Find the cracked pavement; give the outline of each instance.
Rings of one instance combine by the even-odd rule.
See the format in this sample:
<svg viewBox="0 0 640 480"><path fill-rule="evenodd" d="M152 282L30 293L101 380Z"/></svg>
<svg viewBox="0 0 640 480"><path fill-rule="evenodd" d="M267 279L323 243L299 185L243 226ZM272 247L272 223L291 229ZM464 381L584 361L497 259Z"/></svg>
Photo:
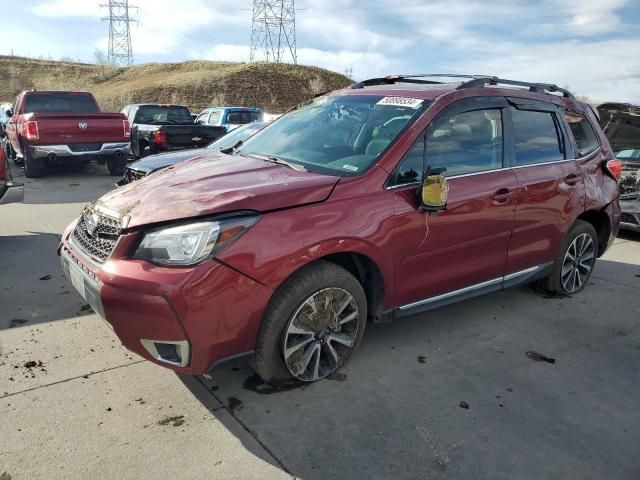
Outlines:
<svg viewBox="0 0 640 480"><path fill-rule="evenodd" d="M463 302L388 325L368 325L359 351L341 374L316 384L278 390L262 384L248 366L240 364L212 372L212 378L180 376L146 361L124 349L107 324L89 310L61 273L56 252L58 236L83 205L114 185L105 167L93 165L82 171L56 171L41 179L26 181L25 204L0 206L0 428L0 479L111 478L247 479L414 478L594 478L622 479L639 477L640 377L640 235L624 234L598 264L586 291L571 298L548 298L525 286ZM534 361L525 354L530 350L555 359L556 364Z"/></svg>

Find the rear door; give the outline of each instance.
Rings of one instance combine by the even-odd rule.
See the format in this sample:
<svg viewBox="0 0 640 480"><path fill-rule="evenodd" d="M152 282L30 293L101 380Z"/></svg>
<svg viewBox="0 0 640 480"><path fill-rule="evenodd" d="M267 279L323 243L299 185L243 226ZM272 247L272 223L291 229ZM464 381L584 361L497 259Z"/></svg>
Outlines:
<svg viewBox="0 0 640 480"><path fill-rule="evenodd" d="M398 166L390 186L394 193L395 226L396 304L406 309L426 307L446 294L466 289L471 292L500 288L506 265L508 243L514 221L516 180L515 174L509 167L510 140L503 135L503 112L508 106L506 99L499 97L466 99L455 103L436 117ZM423 169L423 155L428 169L443 169L450 186L447 209L434 214L421 210L417 192Z"/></svg>
<svg viewBox="0 0 640 480"><path fill-rule="evenodd" d="M513 129L514 146L513 167L518 183L516 212L513 232L509 246L507 274L513 274L552 262L568 230L584 207L584 180L582 171L574 158L574 152L562 118L563 110L552 104L520 99L510 99L512 105L509 109L510 122L507 127Z"/></svg>

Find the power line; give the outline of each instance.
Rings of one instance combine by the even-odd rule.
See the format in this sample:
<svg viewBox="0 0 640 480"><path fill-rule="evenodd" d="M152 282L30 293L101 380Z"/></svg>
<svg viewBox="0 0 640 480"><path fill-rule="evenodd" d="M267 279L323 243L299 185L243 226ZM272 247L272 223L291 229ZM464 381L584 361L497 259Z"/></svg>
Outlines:
<svg viewBox="0 0 640 480"><path fill-rule="evenodd" d="M102 4L99 6L108 8L109 17L102 17L102 21L109 21L109 41L108 56L109 62L115 66L129 66L133 64L133 53L131 40L130 23L134 23L138 20L130 18L129 10L137 7L129 6L128 0L109 0L109 4Z"/></svg>
<svg viewBox="0 0 640 480"><path fill-rule="evenodd" d="M295 21L295 0L253 0L250 62L255 61L259 50L263 50L265 59L280 64L289 53L294 64L297 64Z"/></svg>

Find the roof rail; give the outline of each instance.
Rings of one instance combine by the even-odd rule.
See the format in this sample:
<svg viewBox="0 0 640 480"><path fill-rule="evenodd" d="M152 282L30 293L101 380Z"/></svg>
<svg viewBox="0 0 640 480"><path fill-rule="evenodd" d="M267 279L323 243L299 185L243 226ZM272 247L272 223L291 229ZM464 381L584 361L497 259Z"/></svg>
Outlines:
<svg viewBox="0 0 640 480"><path fill-rule="evenodd" d="M426 79L428 78L445 78L468 79L458 86L457 89L472 88L482 88L488 85L509 85L513 86L526 87L532 92L545 93L562 93L564 97L568 98L575 99L574 95L569 91L554 84L550 84L533 82L527 82L505 79L489 75L442 74L427 74L391 75L384 77L370 79L355 83L350 87L354 89L363 88L367 86L386 85L401 83L432 84L439 84L444 82Z"/></svg>

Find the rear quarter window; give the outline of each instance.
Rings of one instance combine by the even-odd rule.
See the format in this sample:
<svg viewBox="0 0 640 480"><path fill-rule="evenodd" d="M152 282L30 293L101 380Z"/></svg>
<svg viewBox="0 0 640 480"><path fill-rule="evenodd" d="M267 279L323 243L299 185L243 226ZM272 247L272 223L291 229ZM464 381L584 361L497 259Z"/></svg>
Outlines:
<svg viewBox="0 0 640 480"><path fill-rule="evenodd" d="M585 156L595 151L600 145L599 140L594 128L586 117L580 114L570 112L566 112L565 117L576 143L578 150L579 156Z"/></svg>
<svg viewBox="0 0 640 480"><path fill-rule="evenodd" d="M563 147L562 136L558 123L553 113L544 111L522 110L511 108L511 114L513 122L516 156L516 165L523 166L562 160L565 158Z"/></svg>

